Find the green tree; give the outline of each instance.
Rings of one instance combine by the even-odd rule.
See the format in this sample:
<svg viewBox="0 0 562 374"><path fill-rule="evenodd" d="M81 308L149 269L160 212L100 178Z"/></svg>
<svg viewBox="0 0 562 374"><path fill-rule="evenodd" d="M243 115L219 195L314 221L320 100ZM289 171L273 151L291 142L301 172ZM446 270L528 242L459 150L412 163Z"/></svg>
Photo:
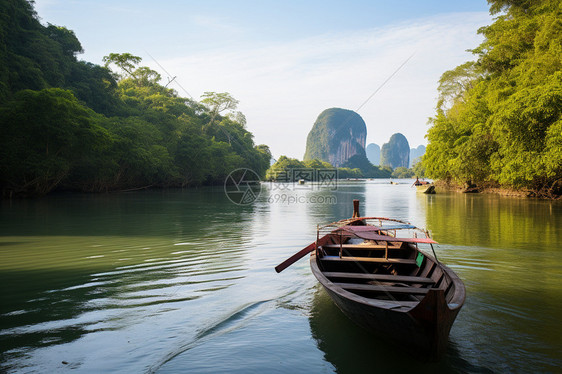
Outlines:
<svg viewBox="0 0 562 374"><path fill-rule="evenodd" d="M313 159L311 160L307 160L303 162L305 167L307 168L318 169L332 169L333 167L330 163L317 159Z"/></svg>
<svg viewBox="0 0 562 374"><path fill-rule="evenodd" d="M479 64L473 61L469 61L449 71L444 72L439 81L438 92L439 90L439 98L437 106L439 108L451 107L457 100L465 101L463 95L470 89L471 89L477 80L484 75Z"/></svg>
<svg viewBox="0 0 562 374"><path fill-rule="evenodd" d="M306 169L305 164L297 159L287 157L283 155L266 171L266 180L276 180L280 178L286 178L288 172L292 169Z"/></svg>
<svg viewBox="0 0 562 374"><path fill-rule="evenodd" d="M212 125L216 117L221 113L225 111L234 111L239 103L239 101L233 98L230 94L226 92L222 93L210 92L206 92L201 96L202 98L201 103L207 107L210 113L210 119L209 123Z"/></svg>
<svg viewBox="0 0 562 374"><path fill-rule="evenodd" d="M122 71L118 75L120 78L133 77L137 66L142 60L142 58L138 56L133 55L129 53L111 53L107 56L104 56L102 60L105 64L105 67L109 68L112 64L116 66Z"/></svg>
<svg viewBox="0 0 562 374"><path fill-rule="evenodd" d="M421 157L414 159L412 170L413 170L413 176L421 178L424 178L425 176L425 167L421 159Z"/></svg>
<svg viewBox="0 0 562 374"><path fill-rule="evenodd" d="M76 37L75 33L71 30L69 30L64 27L53 25L49 23L47 29L46 27L46 32L49 37L60 45L64 54L73 57L80 53L83 53L84 51L79 41Z"/></svg>
<svg viewBox="0 0 562 374"><path fill-rule="evenodd" d="M413 169L411 169L404 167L398 167L392 172L391 177L396 178L403 179L410 178L414 177L414 173Z"/></svg>
<svg viewBox="0 0 562 374"><path fill-rule="evenodd" d="M363 174L360 168L352 168L342 167L337 169L338 171L338 178L342 179L353 178L361 178L365 176Z"/></svg>
<svg viewBox="0 0 562 374"><path fill-rule="evenodd" d="M153 186L179 186L221 183L233 168L248 167L263 175L270 165L271 153L266 145L255 146L252 134L246 130L246 118L242 113L234 111L238 102L226 93L206 93L202 103L178 96L177 92L160 84L160 73L141 65L142 59L129 53L112 53L104 58L105 67L77 60L76 55L82 52L82 47L72 30L50 24L43 26L33 8L33 2L24 0L1 0L0 5L0 146L0 189L4 194L40 195L56 189L68 189L93 192Z"/></svg>
<svg viewBox="0 0 562 374"><path fill-rule="evenodd" d="M52 88L39 91L24 90L15 95L14 99L0 108L0 180L5 194L13 192L26 195L39 195L47 193L57 187L73 170L83 160L103 150L111 141L108 133L97 124L94 113L78 102L71 92L56 88Z"/></svg>
<svg viewBox="0 0 562 374"><path fill-rule="evenodd" d="M456 181L460 183L471 182L534 190L538 195L549 196L560 192L561 170L560 152L557 148L561 132L557 131L562 115L562 7L559 1L549 0L526 1L490 0L491 12L498 15L494 23L478 30L485 38L482 44L473 50L478 60L464 64L442 75L439 86L440 96L436 115L431 119L432 126L426 135L430 143L423 158L423 164L429 177Z"/></svg>

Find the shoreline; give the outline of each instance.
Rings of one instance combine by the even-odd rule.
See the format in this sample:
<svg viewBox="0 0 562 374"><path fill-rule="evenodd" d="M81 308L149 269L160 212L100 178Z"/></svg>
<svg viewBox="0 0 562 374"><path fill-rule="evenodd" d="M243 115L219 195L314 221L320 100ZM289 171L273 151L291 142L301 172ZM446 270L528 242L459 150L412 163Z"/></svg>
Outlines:
<svg viewBox="0 0 562 374"><path fill-rule="evenodd" d="M501 187L494 185L482 185L474 184L471 186L462 186L453 182L441 180L436 180L434 183L438 192L441 191L450 191L460 193L496 194L501 196L523 198L532 198L548 200L562 200L562 195L550 194L545 192L525 189L526 190L518 190L513 188Z"/></svg>

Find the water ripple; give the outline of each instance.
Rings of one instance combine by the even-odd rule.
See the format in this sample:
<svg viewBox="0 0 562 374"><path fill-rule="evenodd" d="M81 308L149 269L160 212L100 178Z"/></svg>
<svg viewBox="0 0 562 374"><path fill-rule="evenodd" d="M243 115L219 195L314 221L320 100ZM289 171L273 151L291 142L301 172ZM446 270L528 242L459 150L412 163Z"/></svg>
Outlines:
<svg viewBox="0 0 562 374"><path fill-rule="evenodd" d="M209 339L218 337L224 334L240 328L248 323L252 319L258 316L268 308L272 307L271 305L274 300L261 300L241 306L239 309L233 311L222 318L199 330L193 340L185 343L173 351L168 353L162 360L148 368L147 372L151 374L155 372L166 363L175 357L191 349Z"/></svg>

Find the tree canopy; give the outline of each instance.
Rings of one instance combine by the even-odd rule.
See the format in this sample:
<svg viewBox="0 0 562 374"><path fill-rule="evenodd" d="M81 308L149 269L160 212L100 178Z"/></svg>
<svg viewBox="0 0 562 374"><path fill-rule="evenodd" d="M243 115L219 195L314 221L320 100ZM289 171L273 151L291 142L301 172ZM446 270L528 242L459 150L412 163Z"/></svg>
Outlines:
<svg viewBox="0 0 562 374"><path fill-rule="evenodd" d="M416 175L415 174L413 170L405 167L397 167L397 168L393 170L391 177L394 178L402 178L400 179L412 178Z"/></svg>
<svg viewBox="0 0 562 374"><path fill-rule="evenodd" d="M540 195L560 194L562 185L562 2L555 0L489 0L491 12L498 15L493 24L477 31L485 37L481 45L472 51L477 58L475 62L469 62L443 74L439 83L439 100L436 114L431 120L432 125L426 137L430 141L423 162L428 177L454 181L460 183L467 182L533 190Z"/></svg>
<svg viewBox="0 0 562 374"><path fill-rule="evenodd" d="M3 195L41 195L56 189L87 191L120 190L151 186L179 186L222 183L232 170L246 166L263 176L270 164L271 154L267 145L254 145L253 136L246 128L245 116L238 112L223 116L222 112L235 110L238 101L226 93L206 92L201 103L179 96L175 91L160 84L160 74L141 64L142 58L129 53L110 53L104 59L105 67L78 60L76 55L82 52L81 44L71 30L59 26L41 25L31 3L24 0L1 0L0 5L0 152L0 189Z"/></svg>

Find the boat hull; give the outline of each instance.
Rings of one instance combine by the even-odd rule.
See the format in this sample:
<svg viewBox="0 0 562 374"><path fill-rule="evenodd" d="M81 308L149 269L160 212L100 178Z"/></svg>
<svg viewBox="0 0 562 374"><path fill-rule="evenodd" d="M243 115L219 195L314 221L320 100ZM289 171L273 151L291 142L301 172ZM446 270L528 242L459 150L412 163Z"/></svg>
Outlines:
<svg viewBox="0 0 562 374"><path fill-rule="evenodd" d="M422 185L418 185L416 186L417 192L423 193L426 194L436 194L435 187L433 184L424 184Z"/></svg>
<svg viewBox="0 0 562 374"><path fill-rule="evenodd" d="M394 308L392 302L384 301L367 300L336 286L325 277L318 266L316 254L312 253L310 260L312 271L339 309L350 319L358 325L381 339L391 342L425 360L436 361L443 355L447 348L449 332L462 305L457 304L447 305L443 290L431 290L417 305L410 307L399 307L399 302ZM443 265L439 265L443 271L455 275L452 271Z"/></svg>
<svg viewBox="0 0 562 374"><path fill-rule="evenodd" d="M428 361L437 361L447 349L449 333L456 317L465 302L465 288L463 283L453 271L437 260L433 247L437 242L431 239L428 232L402 220L380 217L361 217L359 213L359 201L355 199L353 217L317 227L316 240L274 268L279 272L310 252L310 264L312 272L342 312L359 326L387 341L398 343L400 347ZM420 250L419 245L430 245L434 256Z"/></svg>

